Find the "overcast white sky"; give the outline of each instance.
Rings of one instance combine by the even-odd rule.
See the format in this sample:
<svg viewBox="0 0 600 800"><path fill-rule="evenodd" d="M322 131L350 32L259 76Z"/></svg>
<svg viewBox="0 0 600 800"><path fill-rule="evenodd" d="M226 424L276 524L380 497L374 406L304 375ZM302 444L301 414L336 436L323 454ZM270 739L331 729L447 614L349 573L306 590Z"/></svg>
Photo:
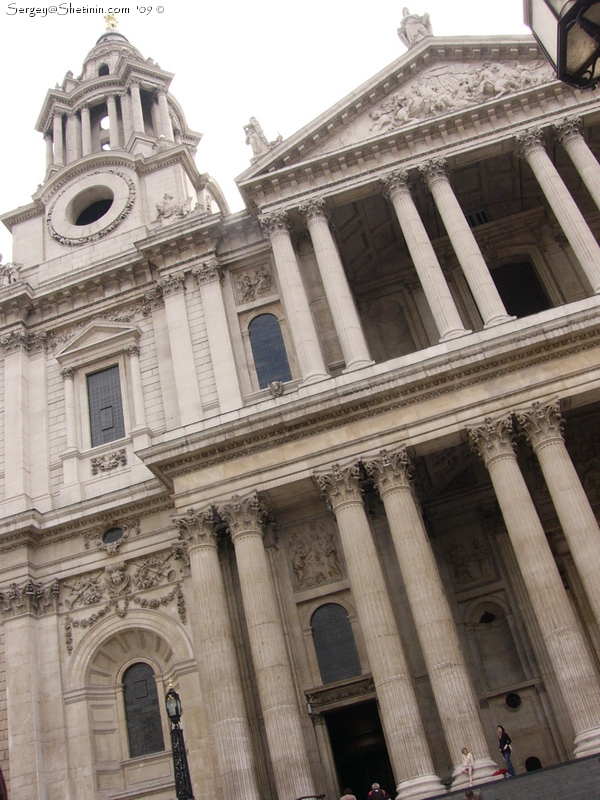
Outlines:
<svg viewBox="0 0 600 800"><path fill-rule="evenodd" d="M140 52L176 75L170 90L182 105L189 127L204 134L196 158L200 170L209 172L220 184L233 211L243 207L233 179L248 167L252 149L245 144L243 126L252 114L258 118L269 140L280 133L286 138L406 51L396 34L402 15L403 0L217 0L210 3L164 0L162 5L146 6L126 0L118 7L128 12L117 14L119 29ZM47 89L61 83L68 69L78 76L85 56L105 29L103 13L42 14L52 7L42 0L38 4L1 1L2 61L4 74L0 120L0 213L28 203L44 175L45 149L42 136L33 129ZM434 34L441 36L529 33L522 21L522 0L407 0L412 13L430 12ZM12 238L0 223L0 252L10 260ZM109 3L69 1L73 8L109 10ZM36 16L14 10L35 8Z"/></svg>

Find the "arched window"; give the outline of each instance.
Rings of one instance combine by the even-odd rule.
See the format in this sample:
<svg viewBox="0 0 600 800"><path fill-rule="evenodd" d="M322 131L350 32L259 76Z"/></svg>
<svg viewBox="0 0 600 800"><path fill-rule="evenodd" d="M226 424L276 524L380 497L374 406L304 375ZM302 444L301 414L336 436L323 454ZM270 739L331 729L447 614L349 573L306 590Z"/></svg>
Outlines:
<svg viewBox="0 0 600 800"><path fill-rule="evenodd" d="M292 377L278 319L274 314L262 314L251 321L248 327L251 346L260 388L265 388L273 381L290 381Z"/></svg>
<svg viewBox="0 0 600 800"><path fill-rule="evenodd" d="M109 75L109 67L107 64L103 64L99 67L98 71L98 75L100 76L104 76Z"/></svg>
<svg viewBox="0 0 600 800"><path fill-rule="evenodd" d="M129 743L130 757L133 758L165 750L162 725L156 683L152 669L147 663L136 663L129 667L123 676L125 711Z"/></svg>
<svg viewBox="0 0 600 800"><path fill-rule="evenodd" d="M537 757L533 756L526 759L525 763L525 767L527 772L538 770L542 768L541 761Z"/></svg>
<svg viewBox="0 0 600 800"><path fill-rule="evenodd" d="M359 676L361 672L361 667L352 629L345 609L338 604L330 603L318 608L314 613L311 620L312 633L323 684L331 683Z"/></svg>

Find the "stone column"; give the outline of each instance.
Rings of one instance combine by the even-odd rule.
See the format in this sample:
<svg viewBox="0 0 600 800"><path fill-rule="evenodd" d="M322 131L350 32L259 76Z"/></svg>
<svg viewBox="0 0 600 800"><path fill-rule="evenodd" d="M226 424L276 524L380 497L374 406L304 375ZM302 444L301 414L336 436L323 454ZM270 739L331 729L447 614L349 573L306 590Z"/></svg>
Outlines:
<svg viewBox="0 0 600 800"><path fill-rule="evenodd" d="M577 116L569 116L553 127L558 143L563 146L576 168L579 175L585 184L596 205L600 210L600 165L585 141L581 131L581 118Z"/></svg>
<svg viewBox="0 0 600 800"><path fill-rule="evenodd" d="M545 534L517 462L512 439L512 423L509 417L495 421L486 418L483 426L471 429L469 435L474 450L482 457L488 470L514 551L548 654L557 682L561 690L575 732L574 753L576 758L600 752L600 690L596 674Z"/></svg>
<svg viewBox="0 0 600 800"><path fill-rule="evenodd" d="M188 425L203 419L200 392L197 377L185 297L185 276L181 273L168 275L158 283L163 293L171 354L179 408L181 425Z"/></svg>
<svg viewBox="0 0 600 800"><path fill-rule="evenodd" d="M266 732L277 791L278 800L290 800L315 794L315 789L302 728L298 704L274 587L263 543L263 527L267 518L266 510L255 494L242 498L234 496L230 502L219 507L218 512L229 527L235 549L244 609Z"/></svg>
<svg viewBox="0 0 600 800"><path fill-rule="evenodd" d="M120 147L118 124L118 119L116 103L116 99L114 95L107 95L106 101L109 120L109 141L110 149L116 149Z"/></svg>
<svg viewBox="0 0 600 800"><path fill-rule="evenodd" d="M126 353L129 359L129 368L131 377L134 418L134 429L145 428L147 420L144 404L143 388L139 357L140 351L139 345L135 344L130 346L126 349Z"/></svg>
<svg viewBox="0 0 600 800"><path fill-rule="evenodd" d="M66 445L65 450L62 455L63 467L63 487L70 487L69 492L75 491L78 499L81 491L78 478L78 448L77 421L74 386L74 369L69 367L62 369L61 374L64 384L65 423Z"/></svg>
<svg viewBox="0 0 600 800"><path fill-rule="evenodd" d="M4 385L9 393L9 401L4 403L5 459L5 491L3 508L6 515L25 511L30 505L31 486L30 479L30 416L29 401L30 387L29 364L30 336L22 329L16 329L2 337L1 342L4 353Z"/></svg>
<svg viewBox="0 0 600 800"><path fill-rule="evenodd" d="M69 111L67 115L66 124L66 163L70 163L78 158L79 153L78 152L80 144L80 134L79 121L74 111Z"/></svg>
<svg viewBox="0 0 600 800"><path fill-rule="evenodd" d="M59 112L55 112L53 118L53 137L54 159L54 164L58 166L63 166L65 162L64 159L63 136L63 125L62 121L63 115Z"/></svg>
<svg viewBox="0 0 600 800"><path fill-rule="evenodd" d="M411 487L410 474L412 470L405 448L392 452L382 451L379 457L365 462L365 468L375 482L384 505L411 610L449 750L454 765L452 790L468 786L468 776L462 772L462 748L467 745L474 757L474 776L476 783L492 777L498 766L490 756L478 709L478 703L461 649L452 615L443 587L433 552Z"/></svg>
<svg viewBox="0 0 600 800"><path fill-rule="evenodd" d="M221 286L222 272L218 262L214 259L193 269L192 273L196 278L199 287L206 325L210 353L215 379L220 411L223 413L240 408L243 404L236 367Z"/></svg>
<svg viewBox="0 0 600 800"><path fill-rule="evenodd" d="M512 319L507 313L502 300L494 283L475 238L451 187L446 168L446 160L442 158L435 158L417 167L431 192L454 250L479 310L486 328Z"/></svg>
<svg viewBox="0 0 600 800"><path fill-rule="evenodd" d="M278 281L304 384L311 383L329 377L323 358L317 332L291 239L288 217L286 211L277 211L260 217L259 221L263 230L269 237L277 270Z"/></svg>
<svg viewBox="0 0 600 800"><path fill-rule="evenodd" d="M543 146L543 128L536 127L522 132L516 135L519 153L528 163L573 250L595 293L600 293L600 249L588 225Z"/></svg>
<svg viewBox="0 0 600 800"><path fill-rule="evenodd" d="M223 782L224 797L242 800L260 800L250 733L223 578L219 563L217 538L214 527L219 521L211 507L200 512L190 509L186 515L173 519L179 530L179 537L187 543L192 577L198 612L196 629L198 650L212 693L214 714L213 728L220 774Z"/></svg>
<svg viewBox="0 0 600 800"><path fill-rule="evenodd" d="M52 138L52 133L48 131L43 134L45 144L46 162L46 170L53 165L54 161L53 147Z"/></svg>
<svg viewBox="0 0 600 800"><path fill-rule="evenodd" d="M167 95L165 91L159 90L158 93L158 102L160 117L161 134L164 136L166 140L173 142L174 140L172 124L168 106Z"/></svg>
<svg viewBox="0 0 600 800"><path fill-rule="evenodd" d="M132 103L130 94L126 91L122 91L120 95L121 113L123 122L124 140L124 147L126 147L133 132L132 113Z"/></svg>
<svg viewBox="0 0 600 800"><path fill-rule="evenodd" d="M322 278L327 299L346 364L346 371L362 368L373 363L368 350L360 319L337 247L330 231L324 199L319 197L300 206L300 211L304 216L311 238L320 274Z"/></svg>
<svg viewBox="0 0 600 800"><path fill-rule="evenodd" d="M432 313L441 341L458 337L470 332L465 329L432 245L412 198L408 181L408 172L404 170L395 170L382 179L386 193L393 206L419 279Z"/></svg>
<svg viewBox="0 0 600 800"><path fill-rule="evenodd" d="M139 83L133 81L130 85L131 100L133 123L133 128L135 132L145 133L144 121L141 100L140 88Z"/></svg>
<svg viewBox="0 0 600 800"><path fill-rule="evenodd" d="M366 515L359 485L359 473L358 464L343 465L335 464L330 470L315 473L314 478L322 494L329 502L337 521L354 599L365 641L378 698L381 719L392 766L398 783L397 798L424 798L444 792L444 788L435 772L410 673L395 620L384 577Z"/></svg>
<svg viewBox="0 0 600 800"><path fill-rule="evenodd" d="M91 125L90 118L90 110L88 105L84 104L80 109L81 119L81 130L82 150L82 154L84 157L91 154L92 150Z"/></svg>
<svg viewBox="0 0 600 800"><path fill-rule="evenodd" d="M600 560L600 528L565 444L562 433L563 422L558 401L546 405L536 402L531 409L517 413L517 418L536 454L560 523L595 617L596 621L600 625L600 582L598 578L598 564Z"/></svg>

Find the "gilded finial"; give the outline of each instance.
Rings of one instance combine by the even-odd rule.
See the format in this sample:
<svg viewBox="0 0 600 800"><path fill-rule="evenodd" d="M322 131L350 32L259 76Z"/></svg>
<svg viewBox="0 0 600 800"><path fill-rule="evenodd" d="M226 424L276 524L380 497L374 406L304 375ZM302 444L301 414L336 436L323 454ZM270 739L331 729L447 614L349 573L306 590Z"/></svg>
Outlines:
<svg viewBox="0 0 600 800"><path fill-rule="evenodd" d="M117 21L115 17L114 13L109 13L105 16L106 28L107 31L116 30L117 28Z"/></svg>

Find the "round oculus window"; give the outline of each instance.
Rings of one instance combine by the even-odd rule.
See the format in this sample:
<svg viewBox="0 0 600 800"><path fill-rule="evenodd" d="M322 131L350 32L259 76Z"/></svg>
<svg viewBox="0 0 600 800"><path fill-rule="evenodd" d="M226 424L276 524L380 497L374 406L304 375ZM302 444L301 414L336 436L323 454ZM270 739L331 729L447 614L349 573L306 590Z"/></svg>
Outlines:
<svg viewBox="0 0 600 800"><path fill-rule="evenodd" d="M136 190L134 180L124 173L116 170L97 170L73 181L60 192L48 209L47 224L50 235L57 241L64 245L71 246L93 242L109 234L117 228L131 212L136 198Z"/></svg>

